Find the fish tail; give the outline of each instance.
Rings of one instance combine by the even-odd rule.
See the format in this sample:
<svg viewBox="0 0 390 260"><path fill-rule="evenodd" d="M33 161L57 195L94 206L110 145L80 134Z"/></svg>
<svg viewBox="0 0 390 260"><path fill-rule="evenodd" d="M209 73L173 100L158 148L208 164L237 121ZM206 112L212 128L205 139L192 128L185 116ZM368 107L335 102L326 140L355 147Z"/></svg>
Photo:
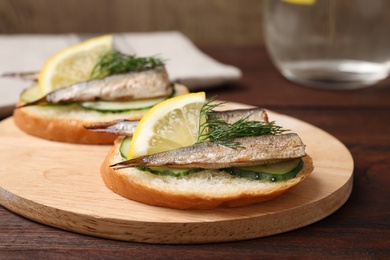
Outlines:
<svg viewBox="0 0 390 260"><path fill-rule="evenodd" d="M0 75L2 77L16 78L24 80L33 81L38 81L39 73L40 72L7 72Z"/></svg>
<svg viewBox="0 0 390 260"><path fill-rule="evenodd" d="M118 169L128 168L129 167L143 166L146 164L143 161L143 157L137 157L139 158L132 159L125 161L120 162L115 164L110 165L111 168Z"/></svg>
<svg viewBox="0 0 390 260"><path fill-rule="evenodd" d="M125 120L115 120L117 121L101 122L93 123L88 125L84 125L85 128L92 131L101 131L103 129L107 128L116 124Z"/></svg>

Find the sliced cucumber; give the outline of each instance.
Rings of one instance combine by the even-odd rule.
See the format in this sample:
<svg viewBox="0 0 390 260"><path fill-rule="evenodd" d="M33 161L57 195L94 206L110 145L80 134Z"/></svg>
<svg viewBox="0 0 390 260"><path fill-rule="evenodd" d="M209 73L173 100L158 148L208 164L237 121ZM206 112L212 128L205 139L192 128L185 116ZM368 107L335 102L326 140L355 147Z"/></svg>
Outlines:
<svg viewBox="0 0 390 260"><path fill-rule="evenodd" d="M204 170L200 168L190 169L173 168L165 167L137 167L138 170L145 171L149 172L156 175L165 176L172 176L177 177L189 175L189 174L197 172Z"/></svg>
<svg viewBox="0 0 390 260"><path fill-rule="evenodd" d="M256 180L275 182L282 181L294 178L297 174L303 167L303 162L300 158L287 161L270 165L266 165L253 167L231 168L223 169L227 172L238 177L251 179Z"/></svg>
<svg viewBox="0 0 390 260"><path fill-rule="evenodd" d="M160 97L162 98L157 98L141 100L123 101L111 101L113 102L107 101L84 102L80 103L81 106L86 109L102 112L118 113L133 110L141 110L150 108L168 98L166 97Z"/></svg>
<svg viewBox="0 0 390 260"><path fill-rule="evenodd" d="M35 101L43 97L43 96L37 84L23 90L20 96L20 99L25 102L28 103ZM38 106L47 107L56 107L67 106L71 104L75 104L76 103L68 102L70 103L52 104L46 104L40 105Z"/></svg>
<svg viewBox="0 0 390 260"><path fill-rule="evenodd" d="M276 174L284 174L291 171L296 168L299 164L301 159L290 159L292 160L288 160L281 162L273 164L262 165L250 167L240 167L240 169L248 170L248 171L265 173Z"/></svg>
<svg viewBox="0 0 390 260"><path fill-rule="evenodd" d="M301 159L294 160L295 167L286 172L281 171L287 169L283 164L280 168L279 173L270 173L258 171L257 167L245 168L234 168L222 169L226 172L237 177L242 178L246 178L254 180L267 181L274 182L283 181L294 178L297 174L303 167L303 162ZM146 171L156 175L167 175L176 177L189 175L189 174L197 172L204 170L200 168L194 169L183 169L163 167L138 167L136 168L142 171ZM274 169L278 168L278 163L269 168ZM267 168L269 167L258 167L261 168ZM296 161L299 164L295 164ZM294 165L291 162L290 165Z"/></svg>
<svg viewBox="0 0 390 260"><path fill-rule="evenodd" d="M132 137L130 136L128 136L124 138L121 143L119 148L121 156L125 159L127 159L128 154L129 152L130 146L132 139Z"/></svg>
<svg viewBox="0 0 390 260"><path fill-rule="evenodd" d="M23 90L20 96L20 99L25 102L27 103L35 101L43 97L39 88L37 84L36 84L32 86Z"/></svg>

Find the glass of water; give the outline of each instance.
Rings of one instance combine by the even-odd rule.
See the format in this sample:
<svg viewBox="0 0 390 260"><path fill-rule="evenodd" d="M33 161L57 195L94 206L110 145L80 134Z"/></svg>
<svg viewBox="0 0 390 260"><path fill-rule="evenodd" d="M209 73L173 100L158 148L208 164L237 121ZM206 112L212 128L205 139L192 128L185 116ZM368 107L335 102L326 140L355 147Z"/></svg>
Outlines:
<svg viewBox="0 0 390 260"><path fill-rule="evenodd" d="M390 71L390 0L266 0L264 7L264 30L265 44L274 63L284 77L292 81L306 86L333 89L352 89L370 86L387 77Z"/></svg>

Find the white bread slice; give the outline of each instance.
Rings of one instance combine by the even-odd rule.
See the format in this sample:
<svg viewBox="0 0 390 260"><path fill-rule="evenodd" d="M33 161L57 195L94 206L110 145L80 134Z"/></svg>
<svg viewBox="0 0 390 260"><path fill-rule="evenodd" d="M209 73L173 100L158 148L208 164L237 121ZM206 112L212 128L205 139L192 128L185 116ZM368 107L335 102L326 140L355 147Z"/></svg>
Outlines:
<svg viewBox="0 0 390 260"><path fill-rule="evenodd" d="M87 130L84 126L94 123L110 121L121 119L138 120L147 112L147 109L141 110L135 110L119 113L103 113L96 111L85 109L77 105L70 105L66 106L50 106L46 107L42 106L33 106L15 109L13 115L14 120L16 124L20 129L29 134L38 137L55 141L84 144L111 144L118 136L105 133L98 133ZM175 96L183 95L189 93L188 88L179 84L175 84ZM25 104L23 101L19 101L17 106Z"/></svg>
<svg viewBox="0 0 390 260"><path fill-rule="evenodd" d="M135 168L129 168L114 170L108 166L124 160L120 155L119 146L124 137L118 137L101 166L100 172L105 185L114 192L126 198L146 204L157 206L179 209L209 209L221 206L232 207L240 207L262 202L275 198L304 180L314 169L311 157L306 155L303 159L304 163L303 169L299 172L295 178L281 182L264 182L234 177L227 173L219 171L206 170L188 175L184 177L162 176L154 175L144 171L140 171Z"/></svg>

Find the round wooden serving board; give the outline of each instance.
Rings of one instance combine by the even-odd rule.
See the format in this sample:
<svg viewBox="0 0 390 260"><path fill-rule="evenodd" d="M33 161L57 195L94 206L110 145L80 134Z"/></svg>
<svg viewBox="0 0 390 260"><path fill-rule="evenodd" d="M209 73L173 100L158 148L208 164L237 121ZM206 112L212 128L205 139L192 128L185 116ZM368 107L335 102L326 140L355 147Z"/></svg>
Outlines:
<svg viewBox="0 0 390 260"><path fill-rule="evenodd" d="M274 200L251 206L239 208L218 208L210 210L176 210L145 205L123 198L106 188L100 176L99 167L111 146L96 146L71 144L48 141L30 136L19 130L14 124L12 117L0 122L0 153L2 165L0 169L0 204L6 208L29 219L58 228L89 235L128 241L168 244L179 243L201 243L242 240L272 235L296 229L323 219L337 210L347 201L352 189L353 160L350 153L342 143L324 131L297 119L269 111L269 118L278 124L299 134L306 145L307 152L313 159L315 169L309 177L300 184ZM229 107L247 107L243 105L230 103Z"/></svg>

